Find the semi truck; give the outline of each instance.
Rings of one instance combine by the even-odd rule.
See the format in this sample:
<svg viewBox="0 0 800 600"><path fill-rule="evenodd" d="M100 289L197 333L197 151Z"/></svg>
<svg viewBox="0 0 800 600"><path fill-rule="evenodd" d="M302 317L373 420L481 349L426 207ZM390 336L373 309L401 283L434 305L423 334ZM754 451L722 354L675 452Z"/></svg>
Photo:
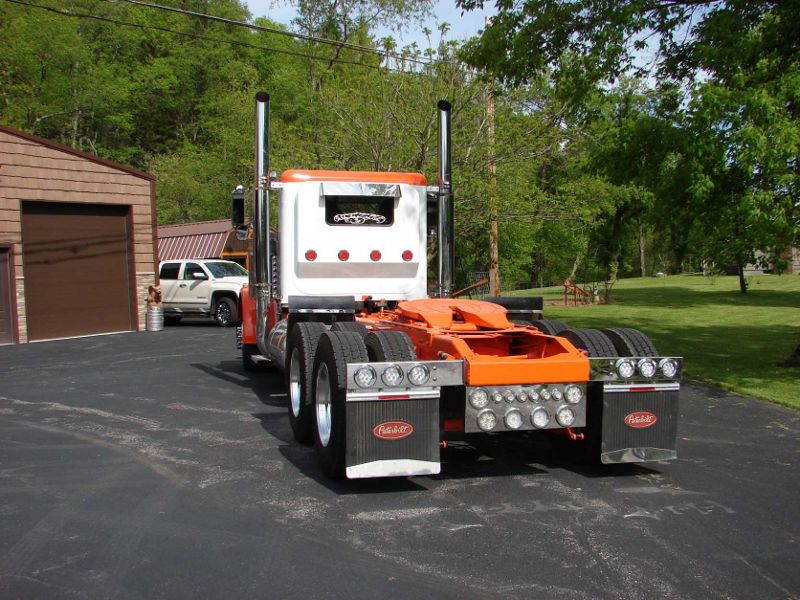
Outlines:
<svg viewBox="0 0 800 600"><path fill-rule="evenodd" d="M232 196L232 223L251 246L249 283L240 296L238 338L244 369L255 372L269 366L284 371L288 417L295 440L313 445L321 469L327 477L348 479L428 475L441 473L441 451L449 441L484 436L551 436L558 451L572 457L610 463L675 460L682 358L660 355L645 334L633 328L577 329L543 318L541 298L495 298L476 300L453 297L454 260L453 181L451 171L451 104L438 102L438 169L436 185L429 185L422 173L292 169L277 176L269 170L269 94L256 93L256 150L251 223L245 228L245 189L238 185ZM428 246L435 247L436 281L428 285ZM277 194L278 228L270 228L270 193Z"/></svg>

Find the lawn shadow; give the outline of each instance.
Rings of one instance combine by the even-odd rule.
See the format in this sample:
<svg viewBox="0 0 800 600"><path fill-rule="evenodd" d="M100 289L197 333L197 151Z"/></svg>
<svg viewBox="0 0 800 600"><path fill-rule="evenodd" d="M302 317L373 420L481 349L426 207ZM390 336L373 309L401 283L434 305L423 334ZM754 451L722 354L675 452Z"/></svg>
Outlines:
<svg viewBox="0 0 800 600"><path fill-rule="evenodd" d="M737 291L698 291L678 286L665 286L620 290L612 295L612 304L618 304L622 306L637 306L653 308L673 308L677 307L686 308L714 305L761 308L776 308L781 307L800 308L800 302L797 292L752 288L746 294L742 294Z"/></svg>

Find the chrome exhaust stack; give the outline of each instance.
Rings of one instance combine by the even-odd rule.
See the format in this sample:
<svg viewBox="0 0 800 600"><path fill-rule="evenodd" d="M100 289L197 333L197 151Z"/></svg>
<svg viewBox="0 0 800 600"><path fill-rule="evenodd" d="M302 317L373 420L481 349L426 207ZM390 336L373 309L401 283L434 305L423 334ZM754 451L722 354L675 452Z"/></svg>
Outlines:
<svg viewBox="0 0 800 600"><path fill-rule="evenodd" d="M451 173L451 104L445 100L440 100L437 105L439 111L438 120L438 221L437 241L438 249L438 262L436 296L442 298L451 296L455 268L454 245L454 215Z"/></svg>
<svg viewBox="0 0 800 600"><path fill-rule="evenodd" d="M255 292L257 312L257 343L262 354L266 355L266 315L268 310L271 285L269 219L269 119L270 98L266 92L257 92L256 99L255 180L254 185L253 234L253 252L254 264L252 268L254 284L251 289L251 294Z"/></svg>

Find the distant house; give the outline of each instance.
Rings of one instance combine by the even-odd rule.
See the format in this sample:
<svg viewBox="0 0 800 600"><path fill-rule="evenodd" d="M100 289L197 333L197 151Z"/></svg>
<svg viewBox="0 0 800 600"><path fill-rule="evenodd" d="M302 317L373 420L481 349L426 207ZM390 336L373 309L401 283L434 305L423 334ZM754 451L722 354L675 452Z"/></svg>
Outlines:
<svg viewBox="0 0 800 600"><path fill-rule="evenodd" d="M800 274L800 249L796 248L789 248L781 254L781 258L786 262L786 266L784 270L778 271L773 267L768 255L761 251L756 251L756 255L759 260L767 258L766 265L762 266L759 264L748 264L744 270L744 275L773 274Z"/></svg>
<svg viewBox="0 0 800 600"><path fill-rule="evenodd" d="M159 226L157 230L158 244L158 261L198 258L220 258L235 261L248 269L248 259L247 242L238 240L229 220L216 220L200 222Z"/></svg>
<svg viewBox="0 0 800 600"><path fill-rule="evenodd" d="M785 273L794 274L800 274L800 248L789 248L782 257L786 260L788 266Z"/></svg>

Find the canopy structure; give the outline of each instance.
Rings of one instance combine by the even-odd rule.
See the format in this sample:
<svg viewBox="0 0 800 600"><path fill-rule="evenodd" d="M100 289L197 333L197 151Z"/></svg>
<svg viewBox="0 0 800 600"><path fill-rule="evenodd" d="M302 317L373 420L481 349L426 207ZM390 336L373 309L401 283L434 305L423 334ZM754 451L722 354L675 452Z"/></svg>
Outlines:
<svg viewBox="0 0 800 600"><path fill-rule="evenodd" d="M229 220L210 221L161 226L158 227L158 252L160 261L181 259L202 258L215 258L246 259L247 252L246 243L237 239Z"/></svg>

